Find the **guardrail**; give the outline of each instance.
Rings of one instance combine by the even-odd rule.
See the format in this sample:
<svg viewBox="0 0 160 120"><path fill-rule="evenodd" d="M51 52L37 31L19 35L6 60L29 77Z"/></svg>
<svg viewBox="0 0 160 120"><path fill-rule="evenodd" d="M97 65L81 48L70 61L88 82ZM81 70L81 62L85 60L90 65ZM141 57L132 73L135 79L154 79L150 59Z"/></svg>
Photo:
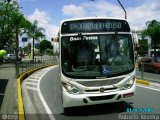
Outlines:
<svg viewBox="0 0 160 120"><path fill-rule="evenodd" d="M23 60L18 62L16 65L16 76L17 78L24 73L33 69L41 67L48 65L54 65L58 64L58 56L54 56L51 58L42 58L28 59L23 59Z"/></svg>

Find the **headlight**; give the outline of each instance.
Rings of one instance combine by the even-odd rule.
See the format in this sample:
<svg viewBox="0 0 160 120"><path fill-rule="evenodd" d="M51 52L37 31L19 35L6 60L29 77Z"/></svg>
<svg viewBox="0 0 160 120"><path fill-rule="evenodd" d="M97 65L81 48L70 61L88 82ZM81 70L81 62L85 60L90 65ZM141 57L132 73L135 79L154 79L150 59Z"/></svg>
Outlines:
<svg viewBox="0 0 160 120"><path fill-rule="evenodd" d="M122 86L122 90L129 89L132 87L135 81L135 76L128 81Z"/></svg>
<svg viewBox="0 0 160 120"><path fill-rule="evenodd" d="M82 91L73 85L71 84L62 82L63 87L67 90L68 93L73 94L83 94Z"/></svg>

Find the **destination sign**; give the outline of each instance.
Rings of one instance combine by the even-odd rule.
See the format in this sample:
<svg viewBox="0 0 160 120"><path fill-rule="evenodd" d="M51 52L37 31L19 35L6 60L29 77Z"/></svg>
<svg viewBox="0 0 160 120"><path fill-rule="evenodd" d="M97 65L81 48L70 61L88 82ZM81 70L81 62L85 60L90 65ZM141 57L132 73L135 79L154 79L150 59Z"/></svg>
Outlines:
<svg viewBox="0 0 160 120"><path fill-rule="evenodd" d="M98 19L94 20L94 19L92 20L86 20L70 21L64 22L62 25L61 32L62 34L73 33L79 33L83 32L81 33L97 32L130 32L130 28L127 22L123 20L106 19Z"/></svg>

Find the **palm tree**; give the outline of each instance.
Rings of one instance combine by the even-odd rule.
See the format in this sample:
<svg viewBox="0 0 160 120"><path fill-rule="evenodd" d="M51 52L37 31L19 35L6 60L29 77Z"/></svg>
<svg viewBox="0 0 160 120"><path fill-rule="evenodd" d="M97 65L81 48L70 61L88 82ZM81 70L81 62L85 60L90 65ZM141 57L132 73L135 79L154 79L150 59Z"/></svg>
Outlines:
<svg viewBox="0 0 160 120"><path fill-rule="evenodd" d="M34 59L34 48L35 40L37 40L38 41L40 37L44 37L43 31L44 33L45 31L45 29L41 27L38 27L38 22L36 19L31 26L30 24L30 30L28 32L28 36L33 39L33 51L32 49L33 54L32 59Z"/></svg>
<svg viewBox="0 0 160 120"><path fill-rule="evenodd" d="M156 53L156 47L157 49L159 42L160 44L160 22L159 22L155 20L151 20L153 21L148 21L146 22L147 28L148 29L144 30L143 34L146 35L150 36L152 41L151 40L151 44L152 44L154 49L154 53Z"/></svg>

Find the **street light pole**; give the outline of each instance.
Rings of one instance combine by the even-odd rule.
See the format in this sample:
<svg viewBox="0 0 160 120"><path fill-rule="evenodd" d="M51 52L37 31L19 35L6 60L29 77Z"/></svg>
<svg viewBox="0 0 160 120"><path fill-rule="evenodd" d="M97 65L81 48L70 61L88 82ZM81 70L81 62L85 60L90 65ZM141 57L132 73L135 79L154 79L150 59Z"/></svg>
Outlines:
<svg viewBox="0 0 160 120"><path fill-rule="evenodd" d="M125 9L120 1L121 0L118 0L118 2L124 11L125 13L125 19L127 19L127 14ZM96 1L94 0L89 0L92 1Z"/></svg>
<svg viewBox="0 0 160 120"><path fill-rule="evenodd" d="M127 14L125 9L121 3L120 0L118 0L119 3L123 10L124 10L125 14L125 19L127 19Z"/></svg>
<svg viewBox="0 0 160 120"><path fill-rule="evenodd" d="M32 51L32 58L34 61L34 50L35 38L33 36L33 41L32 45L33 43L32 48L33 46Z"/></svg>
<svg viewBox="0 0 160 120"><path fill-rule="evenodd" d="M18 59L19 45L18 31L18 26L16 26L16 77L18 77L19 73Z"/></svg>

